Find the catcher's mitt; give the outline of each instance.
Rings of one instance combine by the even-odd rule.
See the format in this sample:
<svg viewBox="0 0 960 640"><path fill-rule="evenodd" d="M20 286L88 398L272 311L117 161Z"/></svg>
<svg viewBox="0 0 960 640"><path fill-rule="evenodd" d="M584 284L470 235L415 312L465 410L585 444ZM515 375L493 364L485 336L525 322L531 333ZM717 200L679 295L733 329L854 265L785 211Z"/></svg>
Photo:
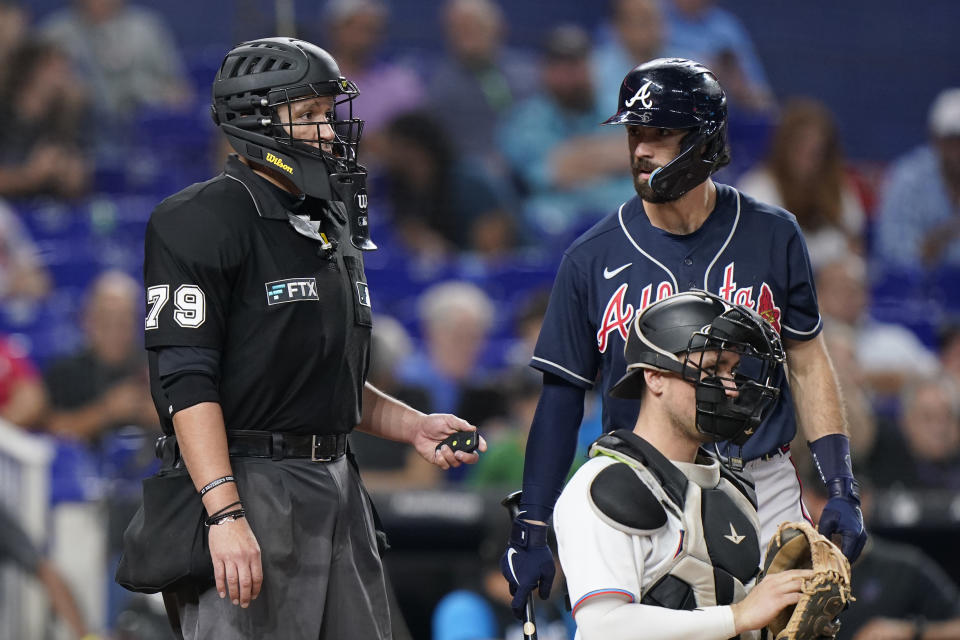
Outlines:
<svg viewBox="0 0 960 640"><path fill-rule="evenodd" d="M812 640L836 637L840 627L838 616L852 600L850 564L840 549L806 522L787 522L780 525L777 532L768 545L764 570L764 576L792 569L812 569L815 573L811 578L804 580L801 599L796 605L785 608L767 627L769 637L778 640Z"/></svg>

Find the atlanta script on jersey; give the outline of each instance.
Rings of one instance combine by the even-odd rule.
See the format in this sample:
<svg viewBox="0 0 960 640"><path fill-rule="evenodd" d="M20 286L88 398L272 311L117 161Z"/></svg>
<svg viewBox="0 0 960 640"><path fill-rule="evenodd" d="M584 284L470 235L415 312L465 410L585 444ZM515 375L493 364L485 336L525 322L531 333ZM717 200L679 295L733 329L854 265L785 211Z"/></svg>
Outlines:
<svg viewBox="0 0 960 640"><path fill-rule="evenodd" d="M793 214L757 201L725 185L717 184L717 205L700 229L688 235L675 235L652 226L636 196L581 236L563 255L531 366L556 375L582 388L592 388L599 375L603 396L603 430L633 429L639 402L608 397L607 392L625 371L623 349L631 321L649 304L679 291L702 288L760 312L786 339L810 340L820 332L821 324L807 249ZM792 395L784 382L777 407L743 449L742 458L749 460L792 440L796 430Z"/></svg>

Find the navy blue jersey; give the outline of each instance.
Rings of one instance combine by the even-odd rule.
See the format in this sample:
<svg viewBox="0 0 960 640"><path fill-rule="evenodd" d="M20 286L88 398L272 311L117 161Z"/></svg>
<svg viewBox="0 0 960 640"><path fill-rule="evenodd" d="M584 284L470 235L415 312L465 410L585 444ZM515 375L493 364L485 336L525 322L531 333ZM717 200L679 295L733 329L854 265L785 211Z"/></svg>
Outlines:
<svg viewBox="0 0 960 640"><path fill-rule="evenodd" d="M640 401L611 398L607 392L625 372L623 350L632 320L646 306L669 295L694 288L706 289L732 302L754 308L776 328L784 339L811 340L822 328L807 249L793 214L757 201L725 185L717 184L717 205L700 228L689 235L676 235L652 226L638 197L631 199L576 240L563 256L531 365L587 390L599 380L602 390L604 431L634 428ZM777 407L743 448L742 459L754 459L793 439L796 429L793 398L784 378ZM719 451L740 457L737 449L722 445Z"/></svg>

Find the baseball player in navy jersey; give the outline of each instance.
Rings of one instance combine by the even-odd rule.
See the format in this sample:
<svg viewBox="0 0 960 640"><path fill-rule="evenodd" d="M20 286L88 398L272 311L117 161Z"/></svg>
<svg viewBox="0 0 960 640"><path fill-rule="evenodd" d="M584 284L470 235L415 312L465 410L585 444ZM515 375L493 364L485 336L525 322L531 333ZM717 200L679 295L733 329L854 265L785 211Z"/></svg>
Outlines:
<svg viewBox="0 0 960 640"><path fill-rule="evenodd" d="M751 486L699 447L721 439L741 440L772 409L784 356L779 334L752 309L730 305L711 293L695 291L676 294L648 306L631 325L625 349L627 372L611 390L611 396L642 400L634 429L619 429L602 436L590 447L590 458L563 489L554 516L559 554L581 640L635 639L640 628L645 638L723 640L732 637L751 638L784 607L797 602L801 592L800 574L769 577L753 589L761 555L755 494Z"/></svg>
<svg viewBox="0 0 960 640"><path fill-rule="evenodd" d="M785 347L789 380L777 381L783 390L770 414L742 446L727 441L710 445L712 451L730 470L741 471L756 485L763 548L780 523L809 518L801 499L801 488L788 449L799 427L831 496L820 522L821 533L840 536L842 550L853 561L866 541L836 378L819 332L822 328L807 250L794 215L758 201L709 177L730 160L726 142L726 97L714 74L696 62L677 58L652 60L628 72L621 86L617 113L603 124L625 126L636 195L575 241L563 256L531 365L543 372L543 388L527 445L521 508L501 564L514 596L514 612L521 617L524 599L535 588L548 597L555 568L542 534L574 455L585 392L598 384L602 392L604 432L633 427L639 408L637 400L612 398L608 392L625 370L624 343L636 314L652 303L678 292L698 288L757 311L780 333Z"/></svg>

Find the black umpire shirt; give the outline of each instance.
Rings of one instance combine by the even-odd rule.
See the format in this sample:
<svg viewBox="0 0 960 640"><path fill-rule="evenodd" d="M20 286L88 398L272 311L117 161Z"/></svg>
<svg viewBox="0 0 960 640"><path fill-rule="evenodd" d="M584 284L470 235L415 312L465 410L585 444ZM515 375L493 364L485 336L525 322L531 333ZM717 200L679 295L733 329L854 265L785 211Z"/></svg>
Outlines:
<svg viewBox="0 0 960 640"><path fill-rule="evenodd" d="M352 246L340 204L311 199L301 202L269 183L232 155L227 161L224 173L206 182L195 184L161 202L152 214L146 231L144 277L147 296L145 343L150 352L151 389L166 433L173 433L171 414L175 412L160 386L155 350L164 347L196 347L220 351L219 397L227 429L249 429L310 434L348 433L361 420L361 396L369 362L371 311L361 252ZM319 231L339 242L335 251L324 250L318 234L291 212L291 208L322 221Z"/></svg>

